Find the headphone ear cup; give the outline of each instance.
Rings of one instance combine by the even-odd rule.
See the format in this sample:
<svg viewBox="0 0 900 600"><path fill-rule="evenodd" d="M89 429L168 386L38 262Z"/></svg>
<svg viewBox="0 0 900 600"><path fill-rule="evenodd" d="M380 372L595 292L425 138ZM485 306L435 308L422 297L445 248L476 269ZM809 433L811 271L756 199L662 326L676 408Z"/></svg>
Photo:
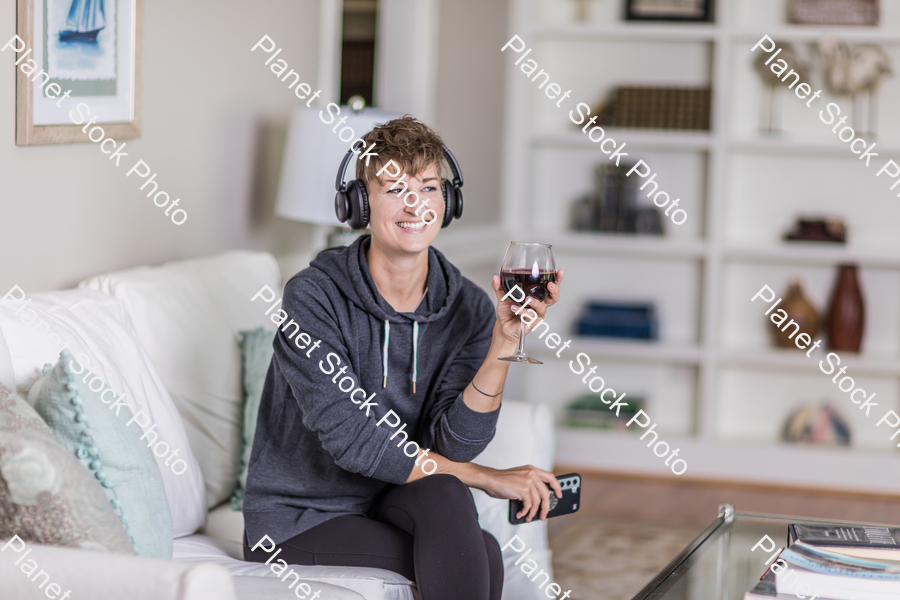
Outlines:
<svg viewBox="0 0 900 600"><path fill-rule="evenodd" d="M346 194L348 201L349 211L350 215L346 224L354 230L363 229L368 225L370 213L366 189L364 184L358 180L348 181Z"/></svg>
<svg viewBox="0 0 900 600"><path fill-rule="evenodd" d="M454 218L458 219L462 217L464 204L463 201L463 194L460 188L455 188L456 198L456 202Z"/></svg>
<svg viewBox="0 0 900 600"><path fill-rule="evenodd" d="M442 184L441 188L444 201L444 211L441 228L445 228L453 221L455 210L455 191L452 185L449 181L445 180Z"/></svg>
<svg viewBox="0 0 900 600"><path fill-rule="evenodd" d="M349 200L346 193L341 191L338 191L335 196L335 213L338 220L343 223L346 223L350 217Z"/></svg>
<svg viewBox="0 0 900 600"><path fill-rule="evenodd" d="M370 217L370 210L366 187L364 183L357 180L359 211L359 224L357 229L363 229L368 226Z"/></svg>
<svg viewBox="0 0 900 600"><path fill-rule="evenodd" d="M355 179L346 184L346 190L344 193L347 203L347 215L346 225L352 229L358 229L359 216L360 214L358 196L358 192Z"/></svg>

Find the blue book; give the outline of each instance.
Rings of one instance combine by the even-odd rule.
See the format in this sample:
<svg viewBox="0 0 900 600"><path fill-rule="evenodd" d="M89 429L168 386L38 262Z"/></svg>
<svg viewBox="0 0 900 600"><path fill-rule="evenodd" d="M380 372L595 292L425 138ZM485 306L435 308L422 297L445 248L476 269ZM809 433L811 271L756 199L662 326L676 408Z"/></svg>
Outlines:
<svg viewBox="0 0 900 600"><path fill-rule="evenodd" d="M795 594L802 585L816 593L819 597L834 600L888 600L900 597L900 566L891 565L834 553L817 549L799 541L783 551L771 569L775 572L776 590L778 594Z"/></svg>

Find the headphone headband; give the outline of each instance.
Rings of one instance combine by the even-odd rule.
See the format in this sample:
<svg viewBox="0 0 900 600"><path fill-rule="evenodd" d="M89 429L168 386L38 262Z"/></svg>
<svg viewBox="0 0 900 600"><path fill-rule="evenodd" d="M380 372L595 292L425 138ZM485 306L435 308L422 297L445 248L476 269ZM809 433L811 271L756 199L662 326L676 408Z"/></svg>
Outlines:
<svg viewBox="0 0 900 600"><path fill-rule="evenodd" d="M335 185L336 191L341 192L346 191L346 185L343 180L351 157L355 150L360 149L360 142L364 147L365 143L359 140L357 144L352 145L343 159L339 168Z"/></svg>
<svg viewBox="0 0 900 600"><path fill-rule="evenodd" d="M451 181L454 187L459 188L463 187L464 182L461 170L455 157L446 145L442 143L442 149L453 177ZM360 146L361 139L359 142L351 147L343 158L338 171L335 186L337 192L345 192L347 185L344 180L351 157Z"/></svg>
<svg viewBox="0 0 900 600"><path fill-rule="evenodd" d="M365 143L361 140L349 149L341 162L335 183L336 194L335 199L335 209L338 220L345 223L353 229L360 229L365 227L369 220L369 206L366 186L364 182L356 179L346 182L344 180L351 156L365 147ZM447 160L452 176L452 180L443 180L440 185L441 192L444 202L444 216L441 224L442 228L447 227L452 220L460 218L463 211L463 198L461 189L463 182L461 170L457 161L448 147L442 143L443 158Z"/></svg>
<svg viewBox="0 0 900 600"><path fill-rule="evenodd" d="M454 177L452 184L457 188L463 187L464 183L461 170L453 154L445 144L442 144L442 148L445 156L447 159L451 172Z"/></svg>

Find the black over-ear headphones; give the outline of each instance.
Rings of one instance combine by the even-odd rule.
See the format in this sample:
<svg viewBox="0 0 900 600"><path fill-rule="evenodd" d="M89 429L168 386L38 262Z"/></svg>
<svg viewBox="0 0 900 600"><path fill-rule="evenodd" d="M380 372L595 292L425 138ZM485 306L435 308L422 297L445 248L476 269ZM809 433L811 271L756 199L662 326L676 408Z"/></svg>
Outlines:
<svg viewBox="0 0 900 600"><path fill-rule="evenodd" d="M338 220L345 223L353 229L362 229L368 226L370 213L366 187L365 182L355 179L344 183L345 174L351 157L357 149L365 145L358 143L347 152L343 159L337 174L336 184L335 209ZM454 218L460 218L463 211L463 196L461 190L464 182L460 168L455 158L446 145L442 145L443 153L448 163L453 176L452 180L444 180L441 186L445 207L441 228L446 228Z"/></svg>

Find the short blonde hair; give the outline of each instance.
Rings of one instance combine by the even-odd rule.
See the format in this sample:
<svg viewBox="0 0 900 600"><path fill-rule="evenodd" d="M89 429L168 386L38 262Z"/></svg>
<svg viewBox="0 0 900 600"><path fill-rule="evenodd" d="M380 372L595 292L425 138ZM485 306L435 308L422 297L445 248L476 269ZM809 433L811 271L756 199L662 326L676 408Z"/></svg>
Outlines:
<svg viewBox="0 0 900 600"><path fill-rule="evenodd" d="M390 159L401 168L402 172L414 177L431 166L437 167L438 176L442 178L443 154L443 142L438 133L409 115L404 116L377 126L363 137L367 148L375 144L373 152L379 154L368 161L356 161L356 178L367 184L373 181L383 184L383 178L375 175Z"/></svg>

